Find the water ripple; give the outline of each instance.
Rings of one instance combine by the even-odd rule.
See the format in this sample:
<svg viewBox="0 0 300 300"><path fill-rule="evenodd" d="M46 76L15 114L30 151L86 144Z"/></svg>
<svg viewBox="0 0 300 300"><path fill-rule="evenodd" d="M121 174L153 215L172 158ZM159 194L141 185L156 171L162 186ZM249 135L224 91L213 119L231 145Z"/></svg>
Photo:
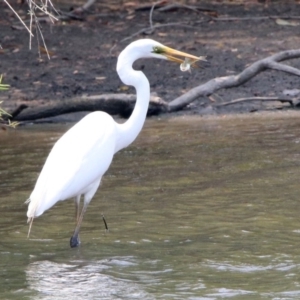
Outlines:
<svg viewBox="0 0 300 300"><path fill-rule="evenodd" d="M111 300L116 299L155 299L150 295L144 291L140 285L129 280L117 278L110 275L107 275L103 272L108 269L107 260L103 260L81 265L79 263L75 264L58 263L49 261L40 261L29 264L26 270L26 276L30 289L35 292L35 296L30 299L42 299L46 300L55 299L64 299L71 296L71 299L107 299ZM124 264L114 260L113 263L125 266Z"/></svg>

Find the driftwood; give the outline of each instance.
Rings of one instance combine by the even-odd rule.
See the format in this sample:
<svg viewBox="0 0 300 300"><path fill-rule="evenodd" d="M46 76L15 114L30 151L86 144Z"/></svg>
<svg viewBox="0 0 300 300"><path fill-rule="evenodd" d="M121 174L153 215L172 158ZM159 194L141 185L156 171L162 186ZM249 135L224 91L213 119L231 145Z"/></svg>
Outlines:
<svg viewBox="0 0 300 300"><path fill-rule="evenodd" d="M130 116L135 104L136 96L131 94L102 94L104 95L79 97L69 100L56 102L49 105L44 105L32 108L22 105L15 110L11 115L14 117L10 120L17 121L33 121L39 119L51 117L64 114L85 111L95 111L99 110L104 111L112 115L118 114L126 118ZM148 115L154 115L167 110L167 103L155 96L151 96L148 112Z"/></svg>

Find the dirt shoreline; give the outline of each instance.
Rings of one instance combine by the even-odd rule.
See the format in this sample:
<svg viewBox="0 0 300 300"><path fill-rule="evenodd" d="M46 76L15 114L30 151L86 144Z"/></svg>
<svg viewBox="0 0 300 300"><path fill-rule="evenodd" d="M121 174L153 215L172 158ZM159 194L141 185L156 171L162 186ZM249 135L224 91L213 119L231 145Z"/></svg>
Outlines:
<svg viewBox="0 0 300 300"><path fill-rule="evenodd" d="M211 10L219 18L236 18L230 20L207 20L203 13L181 8L165 12L153 11L153 24L163 24L179 22L189 22L193 28L187 28L180 26L169 26L157 28L152 35L140 35L121 43L120 41L149 26L149 10L134 11L132 7L128 8L104 7L100 4L93 6L90 12L84 16L84 21L60 21L54 25L42 24L43 33L52 58L49 61L44 53L39 59L37 42L35 38L32 51L28 51L28 36L23 28L14 26L17 22L3 2L0 6L1 41L0 58L0 73L4 74L5 82L11 86L9 91L1 93L0 98L6 110L11 111L22 104L34 107L84 95L91 95L113 93L134 93L134 89L123 86L115 71L116 59L120 51L130 42L139 38L149 37L165 44L196 55L207 55L209 63L205 68L193 70L191 74L181 72L178 66L165 61L142 60L135 63L135 68L143 70L149 79L152 91L165 101L169 102L194 87L216 77L237 74L251 63L280 51L300 48L300 19L284 19L287 23L277 21L281 17L296 17L300 10L300 5L293 1L286 4L272 2L267 6L263 4L243 5L220 5L201 2L201 6ZM241 86L218 91L210 97L198 99L181 111L171 115L191 115L232 114L267 110L290 109L290 104L275 102L266 103L258 101L216 108L215 103L222 103L244 97L261 97L281 96L285 90L299 89L300 77L277 71L266 70ZM286 61L286 64L300 68L300 59ZM18 12L25 15L26 9L20 6ZM68 116L55 118L54 120L69 120ZM80 114L74 114L70 120L76 120ZM279 18L257 18L263 16L276 16Z"/></svg>

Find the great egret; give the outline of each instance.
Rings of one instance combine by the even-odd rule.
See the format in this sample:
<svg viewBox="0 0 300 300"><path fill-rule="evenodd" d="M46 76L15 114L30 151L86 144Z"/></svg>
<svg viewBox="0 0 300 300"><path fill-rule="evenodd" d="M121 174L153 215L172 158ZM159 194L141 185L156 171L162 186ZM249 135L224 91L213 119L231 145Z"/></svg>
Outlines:
<svg viewBox="0 0 300 300"><path fill-rule="evenodd" d="M100 183L102 177L109 167L115 153L131 144L136 138L141 130L145 120L150 98L150 91L149 82L143 72L134 70L131 65L139 58L155 58L171 60L183 64L185 71L198 60L204 60L203 57L198 57L172 49L150 39L142 39L131 43L119 54L117 65L117 72L123 83L135 87L137 95L136 105L129 119L123 124L116 123L111 116L104 112L94 112L89 114L71 128L56 142L47 159L37 181L34 189L27 201L29 204L27 214L29 224L29 237L33 219L41 215L59 201L74 197L77 221L75 229L70 241L70 246L75 247L79 245L79 230L86 210ZM79 209L81 195L84 195L84 203L80 214Z"/></svg>

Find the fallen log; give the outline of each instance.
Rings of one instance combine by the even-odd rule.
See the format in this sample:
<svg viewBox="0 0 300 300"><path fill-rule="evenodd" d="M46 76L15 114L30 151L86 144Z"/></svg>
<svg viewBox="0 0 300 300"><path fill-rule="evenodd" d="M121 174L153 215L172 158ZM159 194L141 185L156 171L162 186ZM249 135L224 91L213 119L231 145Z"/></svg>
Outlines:
<svg viewBox="0 0 300 300"><path fill-rule="evenodd" d="M102 94L104 95L87 96L79 97L61 101L55 101L48 105L43 105L38 107L22 106L22 109L17 108L14 112L11 121L31 121L71 113L85 111L95 111L100 110L112 115L119 115L126 118L130 116L135 105L136 96L132 94ZM152 95L149 104L148 115L155 115L167 111L167 103L158 97Z"/></svg>

